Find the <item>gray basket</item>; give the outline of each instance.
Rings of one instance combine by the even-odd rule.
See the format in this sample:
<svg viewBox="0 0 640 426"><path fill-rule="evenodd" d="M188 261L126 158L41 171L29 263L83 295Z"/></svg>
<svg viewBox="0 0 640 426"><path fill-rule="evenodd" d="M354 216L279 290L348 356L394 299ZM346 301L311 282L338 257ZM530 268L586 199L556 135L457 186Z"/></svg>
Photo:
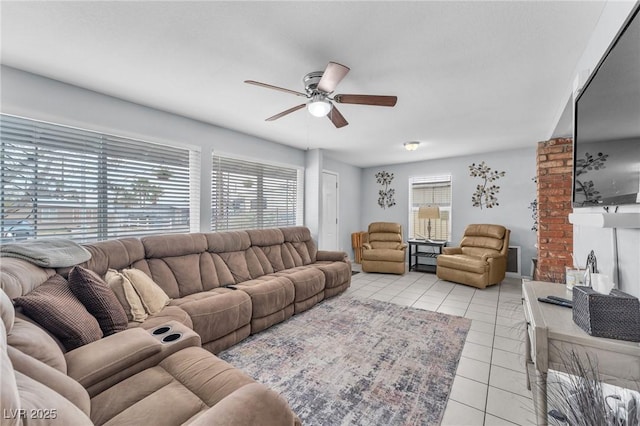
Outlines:
<svg viewBox="0 0 640 426"><path fill-rule="evenodd" d="M598 293L590 287L580 286L573 286L573 320L579 327L592 336L616 339L636 342L640 342L640 302L637 298L614 288L609 295Z"/></svg>

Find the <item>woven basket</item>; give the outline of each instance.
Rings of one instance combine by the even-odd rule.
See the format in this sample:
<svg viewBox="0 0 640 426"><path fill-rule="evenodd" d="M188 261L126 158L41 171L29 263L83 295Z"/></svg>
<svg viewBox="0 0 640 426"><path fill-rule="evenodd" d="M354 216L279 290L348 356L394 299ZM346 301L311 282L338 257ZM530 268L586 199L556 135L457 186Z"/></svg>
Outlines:
<svg viewBox="0 0 640 426"><path fill-rule="evenodd" d="M573 320L579 327L592 336L616 339L636 342L640 342L640 304L639 299L614 288L609 295L598 293L590 287L580 286L573 286Z"/></svg>

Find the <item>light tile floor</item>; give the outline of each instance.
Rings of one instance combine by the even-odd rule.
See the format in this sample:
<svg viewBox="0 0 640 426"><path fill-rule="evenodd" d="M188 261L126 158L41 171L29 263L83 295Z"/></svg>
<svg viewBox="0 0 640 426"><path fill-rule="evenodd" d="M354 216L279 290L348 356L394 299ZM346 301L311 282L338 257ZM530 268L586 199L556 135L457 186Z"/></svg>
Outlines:
<svg viewBox="0 0 640 426"><path fill-rule="evenodd" d="M527 390L524 369L524 341L525 325L521 302L521 279L507 278L502 283L483 290L438 279L435 274L410 272L402 276L388 274L360 273L353 276L351 287L346 292L354 297L369 298L468 318L472 321L455 377L450 396L441 425L469 426L476 425L535 425L535 419L531 392ZM352 269L360 271L360 265L354 264Z"/></svg>

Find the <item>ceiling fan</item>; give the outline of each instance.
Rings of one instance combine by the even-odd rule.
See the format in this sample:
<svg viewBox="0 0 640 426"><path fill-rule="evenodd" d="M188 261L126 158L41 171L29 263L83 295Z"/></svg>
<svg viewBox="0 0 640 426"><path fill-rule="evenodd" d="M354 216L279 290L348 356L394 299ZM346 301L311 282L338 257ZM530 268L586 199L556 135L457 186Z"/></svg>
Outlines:
<svg viewBox="0 0 640 426"><path fill-rule="evenodd" d="M266 119L265 121L273 121L298 110L306 106L310 113L317 117L327 116L337 129L349 124L332 102L346 104L354 104L393 107L397 101L397 96L360 95L356 94L338 94L331 96L337 86L351 69L336 62L329 62L324 71L317 71L306 74L302 80L305 86L305 92L300 92L252 80L245 80L246 83L280 91L307 98L309 102L298 105Z"/></svg>

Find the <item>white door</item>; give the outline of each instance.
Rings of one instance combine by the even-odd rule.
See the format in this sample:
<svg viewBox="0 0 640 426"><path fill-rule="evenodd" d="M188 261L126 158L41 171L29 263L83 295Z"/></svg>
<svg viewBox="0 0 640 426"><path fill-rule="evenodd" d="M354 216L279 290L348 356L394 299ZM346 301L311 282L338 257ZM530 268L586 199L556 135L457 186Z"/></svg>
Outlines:
<svg viewBox="0 0 640 426"><path fill-rule="evenodd" d="M338 175L331 172L323 171L322 198L322 231L319 245L321 250L338 250Z"/></svg>

